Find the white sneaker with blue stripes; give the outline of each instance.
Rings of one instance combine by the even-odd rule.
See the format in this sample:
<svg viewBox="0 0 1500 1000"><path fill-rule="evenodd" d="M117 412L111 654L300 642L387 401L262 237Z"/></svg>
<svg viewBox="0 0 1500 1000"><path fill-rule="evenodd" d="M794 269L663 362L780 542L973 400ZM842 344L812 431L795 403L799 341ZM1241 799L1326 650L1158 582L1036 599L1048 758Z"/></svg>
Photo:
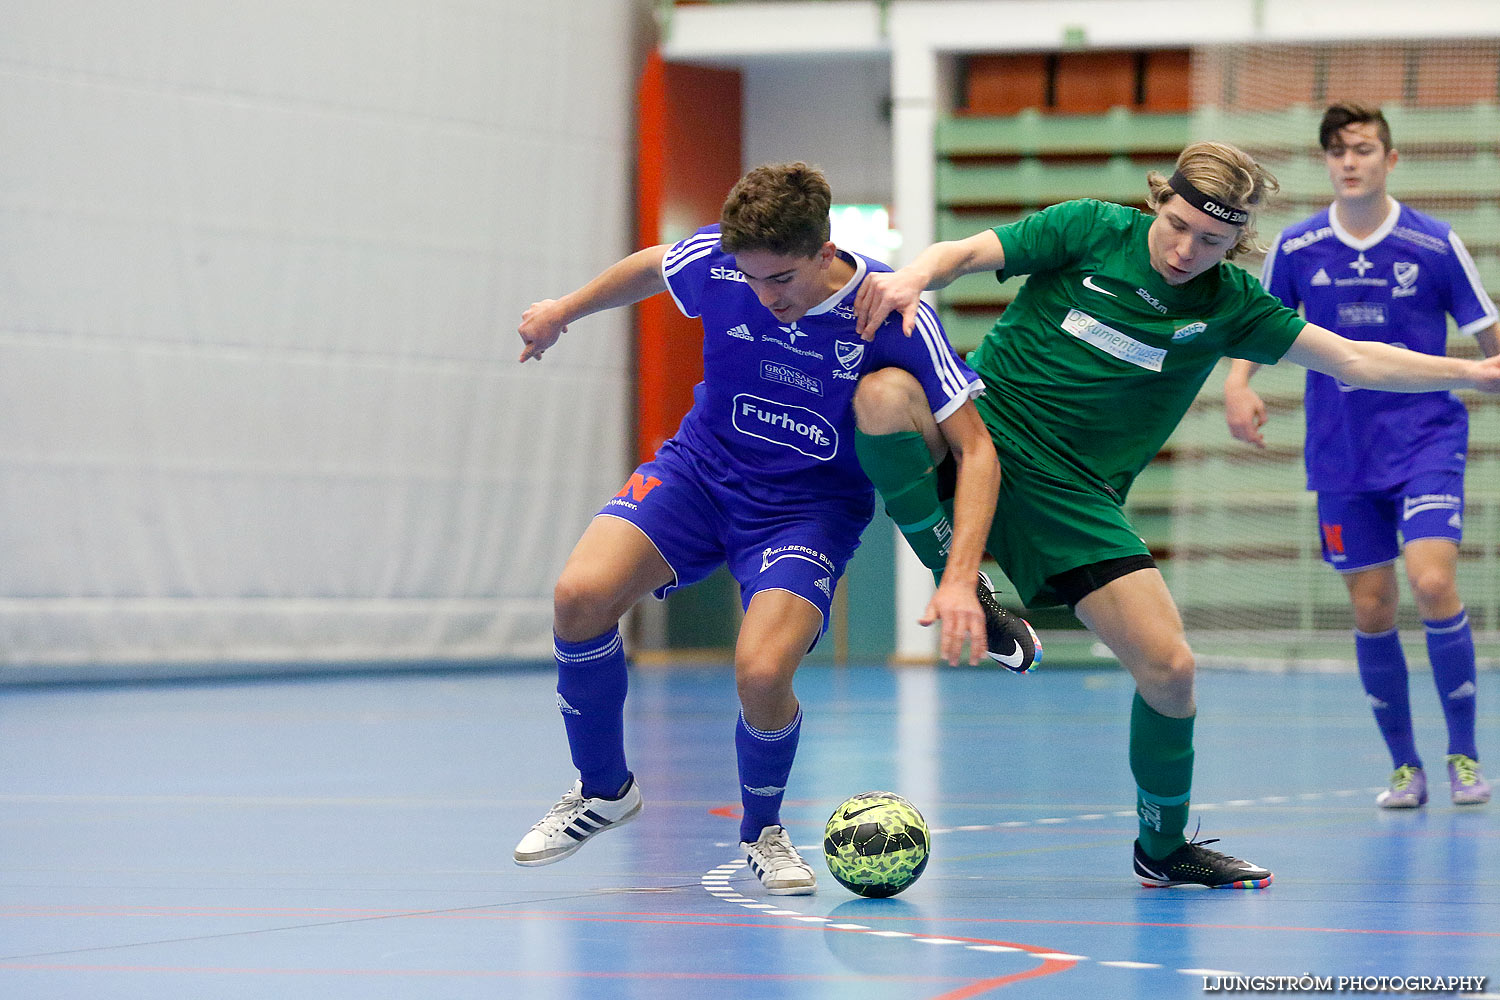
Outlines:
<svg viewBox="0 0 1500 1000"><path fill-rule="evenodd" d="M797 851L784 827L777 825L764 827L754 843L741 842L740 847L746 854L750 867L770 895L798 895L813 894L816 889L816 878L814 872Z"/></svg>
<svg viewBox="0 0 1500 1000"><path fill-rule="evenodd" d="M521 840L514 851L515 864L523 866L539 866L558 862L574 853L590 838L596 834L624 824L637 816L643 807L643 798L633 776L618 799L587 798L582 795L582 784L579 780Z"/></svg>

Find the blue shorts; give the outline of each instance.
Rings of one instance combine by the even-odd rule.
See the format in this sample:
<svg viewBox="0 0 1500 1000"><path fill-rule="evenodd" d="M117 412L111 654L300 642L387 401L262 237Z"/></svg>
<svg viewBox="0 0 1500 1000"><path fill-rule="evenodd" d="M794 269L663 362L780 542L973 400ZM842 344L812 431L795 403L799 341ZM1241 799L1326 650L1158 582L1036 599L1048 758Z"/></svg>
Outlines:
<svg viewBox="0 0 1500 1000"><path fill-rule="evenodd" d="M1405 544L1420 538L1444 538L1461 542L1464 499L1462 473L1445 471L1425 474L1385 491L1352 493L1318 492L1317 501L1324 561L1340 572L1347 573L1391 563L1399 556L1398 531Z"/></svg>
<svg viewBox="0 0 1500 1000"><path fill-rule="evenodd" d="M725 563L740 586L743 609L757 593L768 590L785 590L806 600L820 611L823 621L820 633L827 630L833 593L873 514L873 494L851 484L850 497L770 500L723 481L724 477L707 472L689 451L669 440L651 461L641 464L618 494L603 506L598 516L614 516L632 523L650 539L674 573L673 581L653 593L659 600L674 590L698 582Z"/></svg>

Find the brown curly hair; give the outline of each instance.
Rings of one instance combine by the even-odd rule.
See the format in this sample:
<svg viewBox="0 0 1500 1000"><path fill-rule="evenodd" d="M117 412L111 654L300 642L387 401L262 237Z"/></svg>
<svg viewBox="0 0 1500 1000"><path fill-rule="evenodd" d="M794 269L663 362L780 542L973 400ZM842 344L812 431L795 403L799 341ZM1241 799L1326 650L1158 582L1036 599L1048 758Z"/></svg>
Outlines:
<svg viewBox="0 0 1500 1000"><path fill-rule="evenodd" d="M831 192L827 179L820 169L798 162L759 165L745 174L729 192L721 212L721 244L725 252L765 251L786 256L812 257L829 241Z"/></svg>

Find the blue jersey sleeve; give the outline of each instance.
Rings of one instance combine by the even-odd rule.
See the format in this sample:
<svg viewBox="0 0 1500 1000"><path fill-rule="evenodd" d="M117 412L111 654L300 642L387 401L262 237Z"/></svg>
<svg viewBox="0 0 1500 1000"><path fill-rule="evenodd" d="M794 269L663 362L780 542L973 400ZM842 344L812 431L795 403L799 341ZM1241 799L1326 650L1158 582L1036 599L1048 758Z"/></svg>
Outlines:
<svg viewBox="0 0 1500 1000"><path fill-rule="evenodd" d="M1448 310L1461 332L1471 334L1487 329L1497 321L1497 307L1483 289L1475 263L1457 234L1449 230L1448 239L1453 252L1451 265L1447 269L1446 297Z"/></svg>
<svg viewBox="0 0 1500 1000"><path fill-rule="evenodd" d="M1285 306L1292 309L1298 308L1300 301L1293 279L1293 268L1288 260L1280 260L1281 255L1280 251L1285 231L1281 231L1277 236L1264 260L1261 277L1262 286Z"/></svg>
<svg viewBox="0 0 1500 1000"><path fill-rule="evenodd" d="M665 255L662 266L668 289L681 312L689 318L697 318L701 312L700 300L703 288L710 275L710 259L718 253L720 227L716 224L701 229L691 236L674 244Z"/></svg>
<svg viewBox="0 0 1500 1000"><path fill-rule="evenodd" d="M935 311L923 301L919 305L916 325L910 338L902 334L900 314L893 313L877 333L872 345L872 363L866 370L889 366L901 368L912 374L921 385L935 420L940 423L959 409L963 404L984 391L983 382L954 352Z"/></svg>

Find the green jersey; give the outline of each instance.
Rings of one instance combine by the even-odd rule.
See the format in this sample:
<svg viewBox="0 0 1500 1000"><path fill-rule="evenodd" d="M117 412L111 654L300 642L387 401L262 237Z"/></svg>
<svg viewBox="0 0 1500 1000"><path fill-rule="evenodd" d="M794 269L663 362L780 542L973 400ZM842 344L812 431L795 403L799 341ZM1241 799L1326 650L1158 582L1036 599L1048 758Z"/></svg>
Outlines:
<svg viewBox="0 0 1500 1000"><path fill-rule="evenodd" d="M1269 294L1249 272L1225 262L1179 286L1171 285L1151 266L1146 235L1154 218L1131 208L1090 199L1062 203L996 230L1006 259L999 278L1027 273L1031 276L969 361L987 385L984 410L992 432L1008 451L1058 475L1104 491L1118 503L1176 427L1220 357L1228 356L1274 365L1305 326L1305 321Z"/></svg>

